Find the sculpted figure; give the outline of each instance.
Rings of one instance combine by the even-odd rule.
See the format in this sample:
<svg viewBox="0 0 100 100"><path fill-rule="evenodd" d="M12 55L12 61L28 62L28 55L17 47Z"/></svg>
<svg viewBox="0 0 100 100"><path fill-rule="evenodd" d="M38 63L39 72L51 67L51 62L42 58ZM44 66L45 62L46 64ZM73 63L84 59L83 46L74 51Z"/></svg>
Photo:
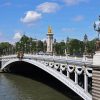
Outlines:
<svg viewBox="0 0 100 100"><path fill-rule="evenodd" d="M100 51L100 41L96 41L96 51Z"/></svg>

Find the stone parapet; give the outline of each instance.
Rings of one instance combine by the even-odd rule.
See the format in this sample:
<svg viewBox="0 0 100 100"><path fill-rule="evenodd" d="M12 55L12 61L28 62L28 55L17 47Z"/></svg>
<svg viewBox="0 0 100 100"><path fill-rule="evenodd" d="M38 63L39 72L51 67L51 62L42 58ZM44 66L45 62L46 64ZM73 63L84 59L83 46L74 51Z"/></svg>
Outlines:
<svg viewBox="0 0 100 100"><path fill-rule="evenodd" d="M93 72L92 83L92 92L93 100L100 100L100 68L95 67L94 66L93 70L92 74Z"/></svg>

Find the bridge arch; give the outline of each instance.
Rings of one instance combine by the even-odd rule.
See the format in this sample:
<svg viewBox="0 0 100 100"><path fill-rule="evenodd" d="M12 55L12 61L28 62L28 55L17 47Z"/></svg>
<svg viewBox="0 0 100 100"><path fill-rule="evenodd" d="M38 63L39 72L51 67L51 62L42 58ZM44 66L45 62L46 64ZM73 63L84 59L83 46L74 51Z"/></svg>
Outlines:
<svg viewBox="0 0 100 100"><path fill-rule="evenodd" d="M90 94L85 92L84 89L83 89L78 85L74 84L76 83L74 82L70 79L66 77L66 76L62 74L57 72L57 71L54 70L56 69L53 69L49 67L48 67L45 65L37 61L29 59L21 59L23 60L16 59L12 59L14 60L10 60L3 65L1 69L2 70L3 70L9 65L15 62L21 61L26 62L35 66L45 71L60 81L68 87L73 91L76 93L85 100L91 100L91 98L92 98Z"/></svg>

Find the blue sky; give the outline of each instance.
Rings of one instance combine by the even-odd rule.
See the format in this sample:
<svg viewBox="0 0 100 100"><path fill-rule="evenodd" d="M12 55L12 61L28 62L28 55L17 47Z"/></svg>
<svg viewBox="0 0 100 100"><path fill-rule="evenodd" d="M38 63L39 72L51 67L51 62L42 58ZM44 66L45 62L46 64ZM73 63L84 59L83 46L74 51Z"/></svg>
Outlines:
<svg viewBox="0 0 100 100"><path fill-rule="evenodd" d="M100 15L100 0L0 0L0 42L3 41L7 41L14 42L18 40L21 36L23 34L25 34L34 38L37 38L42 40L46 39L46 35L48 26L51 25L53 29L54 35L54 39L55 37L58 41L62 40L66 40L67 37L81 39L82 41L84 34L87 34L89 39L92 39L96 37L97 35L93 28L93 22L97 20L98 20L98 16Z"/></svg>

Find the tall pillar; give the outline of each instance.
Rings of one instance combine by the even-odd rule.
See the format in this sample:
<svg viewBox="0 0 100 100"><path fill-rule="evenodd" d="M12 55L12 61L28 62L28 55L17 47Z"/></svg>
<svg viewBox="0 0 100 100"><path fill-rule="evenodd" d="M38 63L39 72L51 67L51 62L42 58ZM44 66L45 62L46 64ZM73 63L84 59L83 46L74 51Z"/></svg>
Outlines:
<svg viewBox="0 0 100 100"><path fill-rule="evenodd" d="M98 35L98 38L96 42L96 53L93 57L93 71L92 74L93 72L92 79L92 94L93 100L100 100L100 41L99 37L100 33L100 17L99 15L99 20L94 23L94 30L97 31Z"/></svg>
<svg viewBox="0 0 100 100"><path fill-rule="evenodd" d="M49 54L53 54L53 34L52 29L49 25L48 29L47 38L47 53Z"/></svg>

